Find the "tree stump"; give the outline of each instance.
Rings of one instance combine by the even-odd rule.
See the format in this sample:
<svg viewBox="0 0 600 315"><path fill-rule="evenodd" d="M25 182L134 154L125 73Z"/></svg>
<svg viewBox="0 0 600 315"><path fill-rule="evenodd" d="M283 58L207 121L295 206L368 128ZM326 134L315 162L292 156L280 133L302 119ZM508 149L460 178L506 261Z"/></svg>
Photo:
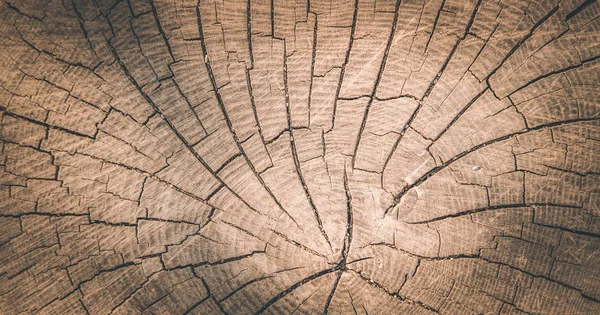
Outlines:
<svg viewBox="0 0 600 315"><path fill-rule="evenodd" d="M594 0L402 0L257 0L122 0L2 0L0 4L0 308L2 314L507 314L600 314L600 22L600 3Z"/></svg>

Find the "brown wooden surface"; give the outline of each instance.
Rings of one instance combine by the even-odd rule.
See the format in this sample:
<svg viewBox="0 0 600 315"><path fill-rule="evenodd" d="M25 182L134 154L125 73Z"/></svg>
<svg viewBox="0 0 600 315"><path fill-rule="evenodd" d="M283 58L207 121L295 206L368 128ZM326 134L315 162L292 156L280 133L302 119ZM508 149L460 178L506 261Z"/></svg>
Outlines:
<svg viewBox="0 0 600 315"><path fill-rule="evenodd" d="M0 11L0 314L256 314L600 314L600 3L588 0L269 0L128 0L1 0Z"/></svg>

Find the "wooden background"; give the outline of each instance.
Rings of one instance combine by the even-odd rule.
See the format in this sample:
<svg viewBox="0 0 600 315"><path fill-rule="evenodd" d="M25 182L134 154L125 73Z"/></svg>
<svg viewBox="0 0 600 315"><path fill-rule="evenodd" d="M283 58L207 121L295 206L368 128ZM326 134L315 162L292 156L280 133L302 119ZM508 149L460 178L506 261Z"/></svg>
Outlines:
<svg viewBox="0 0 600 315"><path fill-rule="evenodd" d="M0 314L254 314L600 314L600 3L588 0L318 0L154 0L1 0L0 15Z"/></svg>

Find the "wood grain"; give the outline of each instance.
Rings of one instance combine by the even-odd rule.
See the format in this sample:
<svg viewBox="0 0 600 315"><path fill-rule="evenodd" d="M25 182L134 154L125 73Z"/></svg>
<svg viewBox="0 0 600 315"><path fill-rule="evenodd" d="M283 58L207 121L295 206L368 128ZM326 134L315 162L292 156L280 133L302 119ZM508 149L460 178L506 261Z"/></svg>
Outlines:
<svg viewBox="0 0 600 315"><path fill-rule="evenodd" d="M600 314L600 5L596 0L311 0L61 0L1 0L0 7L0 314Z"/></svg>

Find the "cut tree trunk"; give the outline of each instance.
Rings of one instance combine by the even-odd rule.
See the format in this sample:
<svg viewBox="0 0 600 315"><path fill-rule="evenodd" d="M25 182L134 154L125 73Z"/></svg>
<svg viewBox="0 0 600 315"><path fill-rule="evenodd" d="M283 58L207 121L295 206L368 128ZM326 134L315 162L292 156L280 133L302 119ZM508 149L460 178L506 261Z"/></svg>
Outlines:
<svg viewBox="0 0 600 315"><path fill-rule="evenodd" d="M241 0L48 0L0 0L0 314L293 314L600 314L600 3L593 0L395 0Z"/></svg>

